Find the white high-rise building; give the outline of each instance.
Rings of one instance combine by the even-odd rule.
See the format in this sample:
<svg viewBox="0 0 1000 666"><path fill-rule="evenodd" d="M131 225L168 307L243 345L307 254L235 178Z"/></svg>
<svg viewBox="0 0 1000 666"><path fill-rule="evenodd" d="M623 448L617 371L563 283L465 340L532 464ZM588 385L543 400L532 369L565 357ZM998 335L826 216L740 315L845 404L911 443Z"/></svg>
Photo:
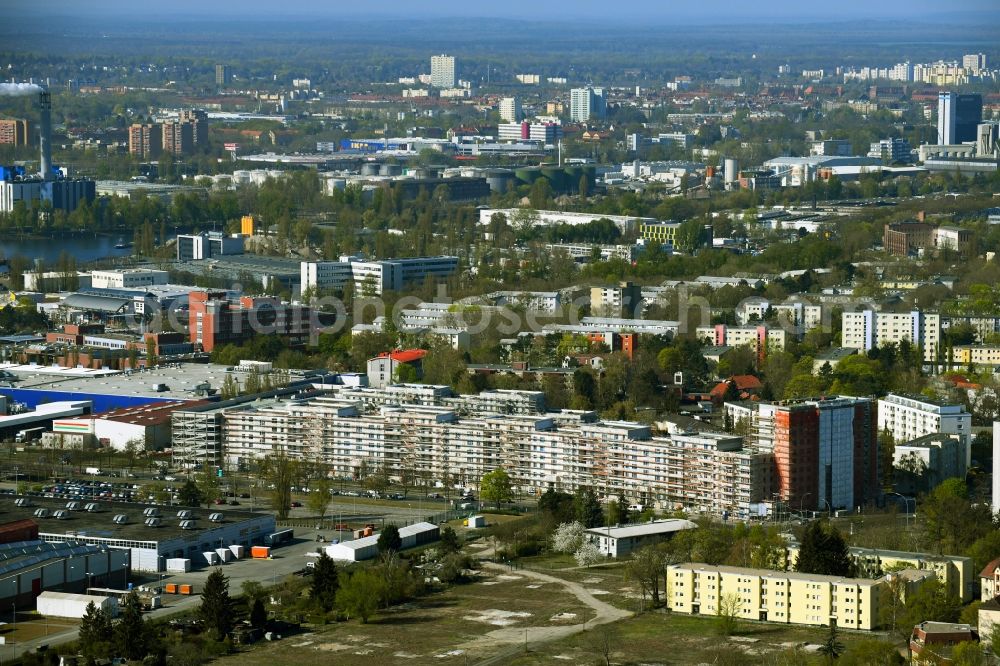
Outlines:
<svg viewBox="0 0 1000 666"><path fill-rule="evenodd" d="M982 70L986 69L986 58L985 54L980 53L976 54L969 54L963 55L962 64L963 68L967 70L974 75L978 75Z"/></svg>
<svg viewBox="0 0 1000 666"><path fill-rule="evenodd" d="M971 415L959 404L948 404L920 395L903 395L890 393L885 398L878 401L878 411L877 420L879 432L888 431L896 443L905 443L930 434L956 435L962 448L962 456L967 470L971 465Z"/></svg>
<svg viewBox="0 0 1000 666"><path fill-rule="evenodd" d="M607 106L604 88L589 87L572 89L570 100L570 117L573 122L585 122L592 119L602 119L606 117Z"/></svg>
<svg viewBox="0 0 1000 666"><path fill-rule="evenodd" d="M957 102L955 93L944 92L939 94L938 109L938 145L954 145L956 134L956 108Z"/></svg>
<svg viewBox="0 0 1000 666"><path fill-rule="evenodd" d="M431 56L431 85L438 88L445 89L450 89L455 87L456 83L456 69L454 56L442 55Z"/></svg>
<svg viewBox="0 0 1000 666"><path fill-rule="evenodd" d="M888 343L898 343L905 340L922 348L924 361L929 362L936 362L940 341L940 315L936 313L925 313L918 311L903 313L887 313L865 310L857 312L844 312L842 316L842 346L857 349L866 352Z"/></svg>
<svg viewBox="0 0 1000 666"><path fill-rule="evenodd" d="M499 106L499 113L502 120L508 123L516 123L520 121L522 117L522 109L520 100L516 97L508 97L501 100Z"/></svg>

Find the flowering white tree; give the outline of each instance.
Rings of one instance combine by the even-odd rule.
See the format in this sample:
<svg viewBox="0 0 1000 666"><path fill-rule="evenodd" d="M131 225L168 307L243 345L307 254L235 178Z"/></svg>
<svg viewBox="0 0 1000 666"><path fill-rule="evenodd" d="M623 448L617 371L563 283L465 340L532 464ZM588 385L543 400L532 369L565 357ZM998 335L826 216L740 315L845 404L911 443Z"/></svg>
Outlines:
<svg viewBox="0 0 1000 666"><path fill-rule="evenodd" d="M584 566L588 567L601 561L603 557L597 546L593 542L587 541L580 545L580 546L573 555L578 565L582 567Z"/></svg>
<svg viewBox="0 0 1000 666"><path fill-rule="evenodd" d="M578 521L560 524L556 529L552 537L552 544L553 550L563 553L573 553L577 551L583 542L584 534L584 526Z"/></svg>

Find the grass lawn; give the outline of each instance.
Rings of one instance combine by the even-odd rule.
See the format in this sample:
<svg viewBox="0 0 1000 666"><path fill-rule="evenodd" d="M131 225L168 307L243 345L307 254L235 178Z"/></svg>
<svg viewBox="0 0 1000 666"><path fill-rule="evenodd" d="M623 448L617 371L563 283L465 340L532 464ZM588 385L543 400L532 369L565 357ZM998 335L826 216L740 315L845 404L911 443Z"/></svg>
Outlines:
<svg viewBox="0 0 1000 666"><path fill-rule="evenodd" d="M516 657L506 663L525 666L603 663L602 644L608 636L613 646L611 661L620 664L654 664L685 665L703 663L804 664L823 663L821 658L806 651L795 652L795 646L822 644L828 636L828 629L758 623L741 623L738 635L731 637L722 637L715 632L716 622L711 618L672 615L657 612L640 615L563 639ZM847 646L856 641L871 638L870 634L842 632L837 633L839 640ZM747 660L728 660L726 654L741 651Z"/></svg>
<svg viewBox="0 0 1000 666"><path fill-rule="evenodd" d="M12 623L6 624L1 632L7 643L18 643L28 641L78 626L80 621L63 618L46 618L34 612L18 612L16 626Z"/></svg>
<svg viewBox="0 0 1000 666"><path fill-rule="evenodd" d="M499 642L495 648L483 643L482 637L494 631L524 627L547 627L579 624L592 617L592 612L559 585L525 578L514 572L484 574L480 582L456 587L380 613L366 625L356 621L314 627L311 631L274 643L261 643L249 650L220 660L222 664L257 666L272 666L279 663L334 663L348 665L376 666L392 664L465 664L503 648Z"/></svg>

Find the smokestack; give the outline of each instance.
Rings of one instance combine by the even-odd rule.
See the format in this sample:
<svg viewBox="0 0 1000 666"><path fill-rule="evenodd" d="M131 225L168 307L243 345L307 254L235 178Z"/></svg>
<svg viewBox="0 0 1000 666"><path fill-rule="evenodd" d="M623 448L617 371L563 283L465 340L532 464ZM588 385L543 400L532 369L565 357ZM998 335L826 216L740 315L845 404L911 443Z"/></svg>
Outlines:
<svg viewBox="0 0 1000 666"><path fill-rule="evenodd" d="M40 113L40 135L39 139L40 151L40 167L41 175L44 181L49 181L53 180L51 164L51 100L49 91L44 88L39 95Z"/></svg>

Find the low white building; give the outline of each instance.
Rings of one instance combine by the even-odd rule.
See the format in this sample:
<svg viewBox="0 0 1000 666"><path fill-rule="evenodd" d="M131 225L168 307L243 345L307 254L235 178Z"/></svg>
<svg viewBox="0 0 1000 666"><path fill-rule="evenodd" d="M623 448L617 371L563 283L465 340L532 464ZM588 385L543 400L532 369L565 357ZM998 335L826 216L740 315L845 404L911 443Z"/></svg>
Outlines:
<svg viewBox="0 0 1000 666"><path fill-rule="evenodd" d="M773 303L765 299L747 299L739 304L735 312L737 322L743 326L753 321L764 321L768 313L794 326L801 331L806 331L818 327L822 322L822 306L799 302Z"/></svg>
<svg viewBox="0 0 1000 666"><path fill-rule="evenodd" d="M377 533L370 536L327 546L326 551L327 555L332 559L342 561L362 561L376 557L378 554L378 549L377 545L378 537Z"/></svg>
<svg viewBox="0 0 1000 666"><path fill-rule="evenodd" d="M624 234L634 231L639 223L655 223L659 221L654 218L613 215L607 215L596 213L572 212L513 208L503 209L480 209L480 225L490 225L493 214L503 214L506 218L509 225L516 226L522 222L531 226L540 226L544 227L565 224L573 226L588 224L597 220L604 219L611 220Z"/></svg>
<svg viewBox="0 0 1000 666"><path fill-rule="evenodd" d="M585 538L597 546L602 555L615 558L624 556L644 546L668 539L677 532L688 529L693 529L698 526L693 522L683 519L667 519L638 524L613 527L593 528L585 531Z"/></svg>
<svg viewBox="0 0 1000 666"><path fill-rule="evenodd" d="M89 288L92 284L91 273L74 271L67 273L54 271L46 272L27 272L23 273L24 289L26 291L45 293Z"/></svg>
<svg viewBox="0 0 1000 666"><path fill-rule="evenodd" d="M95 595L79 594L49 591L43 591L37 598L37 614L47 617L55 617L75 619L82 619L86 612L87 607L91 602L97 607L102 609L111 617L118 617L118 598Z"/></svg>
<svg viewBox="0 0 1000 666"><path fill-rule="evenodd" d="M522 307L527 311L531 311L549 314L555 314L559 310L561 302L560 292L554 291L549 292L533 291L497 291L486 294L483 298L497 306L515 306Z"/></svg>
<svg viewBox="0 0 1000 666"><path fill-rule="evenodd" d="M380 295L387 290L397 291L407 287L422 285L427 278L448 278L458 269L458 258L454 256L442 256L401 258L385 260L364 261L356 257L345 256L336 261L301 262L300 269L301 289L317 291L342 288L348 281L353 281L357 293L366 296Z"/></svg>
<svg viewBox="0 0 1000 666"><path fill-rule="evenodd" d="M401 540L401 549L407 549L435 542L440 539L440 531L437 525L427 522L421 522L399 528L399 533Z"/></svg>
<svg viewBox="0 0 1000 666"><path fill-rule="evenodd" d="M133 268L135 269L111 270L96 270L91 273L91 288L111 289L134 288L155 285L167 285L169 276L167 271L151 269Z"/></svg>

